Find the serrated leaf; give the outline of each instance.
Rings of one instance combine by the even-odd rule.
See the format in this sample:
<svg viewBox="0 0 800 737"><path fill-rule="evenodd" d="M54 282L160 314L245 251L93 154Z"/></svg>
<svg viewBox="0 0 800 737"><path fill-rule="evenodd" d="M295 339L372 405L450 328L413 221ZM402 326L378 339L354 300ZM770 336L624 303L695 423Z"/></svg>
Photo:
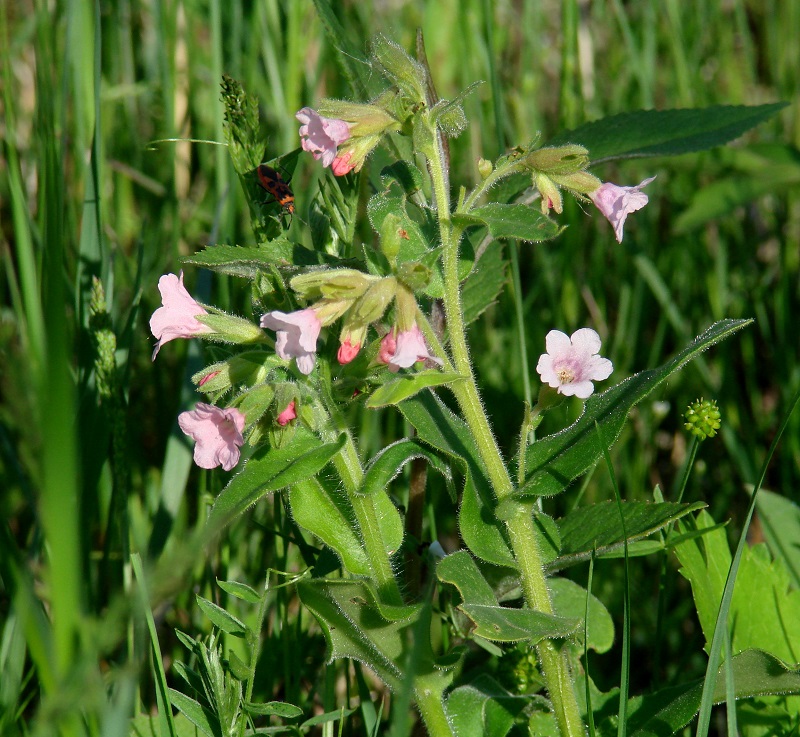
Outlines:
<svg viewBox="0 0 800 737"><path fill-rule="evenodd" d="M551 571L565 568L590 558L593 551L600 555L622 548L625 542L619 508L615 501L605 501L597 504L577 508L558 521L561 538L561 554L547 569ZM648 536L674 521L705 506L705 502L683 503L664 502L660 503L636 502L622 502L622 513L629 542Z"/></svg>
<svg viewBox="0 0 800 737"><path fill-rule="evenodd" d="M548 496L560 493L576 478L592 468L603 454L600 437L608 448L616 441L623 427L630 409L672 374L713 345L750 324L753 320L722 320L711 326L688 346L669 361L658 368L638 373L599 395L593 395L586 400L583 412L577 421L561 432L542 438L529 446L526 452L526 481L522 488L503 501L503 509L498 509L498 514L509 515L505 506L511 506L516 502L531 503L539 496Z"/></svg>
<svg viewBox="0 0 800 737"><path fill-rule="evenodd" d="M517 203L516 204L490 203L474 209L464 218L459 214L453 215L453 221L464 226L473 225L476 218L486 226L494 239L507 238L533 242L540 242L551 239L557 236L561 230L561 226L530 205Z"/></svg>
<svg viewBox="0 0 800 737"><path fill-rule="evenodd" d="M196 594L196 602L205 615L209 618L214 625L224 632L233 636L244 637L248 631L246 625L233 615L212 602Z"/></svg>
<svg viewBox="0 0 800 737"><path fill-rule="evenodd" d="M252 604L257 604L261 601L261 597L257 591L250 586L244 583L233 581L221 581L217 578L217 584L227 593L237 598Z"/></svg>
<svg viewBox="0 0 800 737"><path fill-rule="evenodd" d="M436 370L428 370L413 374L404 374L392 379L375 390L366 402L366 406L371 409L398 404L425 389L443 385L451 383L462 378L458 373L449 373Z"/></svg>
<svg viewBox="0 0 800 737"><path fill-rule="evenodd" d="M299 717L303 714L303 710L296 706L290 703L277 701L262 703L248 703L244 706L248 712L255 715L264 715L277 716L286 719L291 719Z"/></svg>
<svg viewBox="0 0 800 737"><path fill-rule="evenodd" d="M788 103L781 102L754 106L715 106L699 109L653 110L628 112L601 119L561 133L548 142L548 147L570 143L585 146L589 151L592 164L622 158L675 155L703 150L728 143L769 118L785 107Z"/></svg>
<svg viewBox="0 0 800 737"><path fill-rule="evenodd" d="M200 705L197 701L174 689L169 688L170 703L182 712L189 721L208 737L222 737L221 727L217 718L211 711Z"/></svg>
<svg viewBox="0 0 800 737"><path fill-rule="evenodd" d="M516 567L515 559L506 540L503 527L492 511L494 503L493 491L480 457L474 437L463 420L454 414L432 393L423 393L401 403L398 407L406 419L416 428L419 439L456 461L465 478L461 504L458 515L461 536L468 548L477 556L490 563L503 566Z"/></svg>
<svg viewBox="0 0 800 737"><path fill-rule="evenodd" d="M304 427L298 427L290 441L279 449L264 447L256 451L246 463L242 471L233 477L217 498L206 523L207 535L213 534L265 494L275 491L316 475L342 447L347 438L343 433L335 443L324 443Z"/></svg>
<svg viewBox="0 0 800 737"><path fill-rule="evenodd" d="M503 248L502 242L496 240L491 242L477 261L462 286L462 302L465 324L469 324L478 318L485 310L495 302L498 296L505 286L507 279L506 268L508 263L502 258Z"/></svg>
<svg viewBox="0 0 800 737"><path fill-rule="evenodd" d="M384 448L371 462L365 473L364 478L359 489L359 493L367 495L376 493L387 488L405 464L416 458L425 458L431 468L442 474L446 480L451 481L450 469L439 456L431 452L419 443L413 440L400 440Z"/></svg>

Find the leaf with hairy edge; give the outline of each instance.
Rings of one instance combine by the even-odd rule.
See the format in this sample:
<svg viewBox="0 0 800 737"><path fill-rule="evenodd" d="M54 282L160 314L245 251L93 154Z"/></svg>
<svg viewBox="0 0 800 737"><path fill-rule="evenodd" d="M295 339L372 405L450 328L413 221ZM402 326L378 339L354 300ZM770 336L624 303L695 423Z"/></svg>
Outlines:
<svg viewBox="0 0 800 737"><path fill-rule="evenodd" d="M585 616L586 599L589 595L589 612L586 629L587 633L587 647L600 653L604 653L610 650L614 641L614 625L610 614L602 602L583 587L571 580L563 577L553 577L548 580L548 586L551 594L554 612L562 617L575 618L583 621ZM576 633L579 643L583 642L583 626Z"/></svg>
<svg viewBox="0 0 800 737"><path fill-rule="evenodd" d="M464 228L476 225L485 225L494 239L507 238L533 242L542 242L556 237L563 230L560 225L543 214L536 208L526 204L490 203L472 210L467 214L453 214L453 222L458 226Z"/></svg>
<svg viewBox="0 0 800 737"><path fill-rule="evenodd" d="M416 458L425 458L429 466L443 475L448 484L452 484L452 475L450 469L437 454L433 453L421 444L414 440L400 440L384 448L372 461L370 465L366 470L359 492L368 495L385 489L388 485L397 475L405 464Z"/></svg>
<svg viewBox="0 0 800 737"><path fill-rule="evenodd" d="M209 246L191 256L180 259L182 264L188 264L208 269L219 273L252 280L275 267L292 267L322 265L328 260L325 256L284 238L278 238L268 242L264 248L236 246L222 244Z"/></svg>
<svg viewBox="0 0 800 737"><path fill-rule="evenodd" d="M558 558L547 566L549 572L563 569L589 559L593 551L599 556L624 547L624 538L620 511L616 501L606 501L578 508L557 521L561 536L561 552ZM703 502L685 503L672 503L624 502L621 507L629 543L650 535L674 521L707 505Z"/></svg>
<svg viewBox="0 0 800 737"><path fill-rule="evenodd" d="M227 634L238 637L243 637L247 634L248 630L245 624L224 609L210 601L196 594L196 600L198 605L203 612L211 621L214 625Z"/></svg>
<svg viewBox="0 0 800 737"><path fill-rule="evenodd" d="M623 427L630 409L672 374L713 345L750 324L753 320L736 320L728 319L717 322L700 335L686 348L661 367L636 374L601 394L591 396L586 400L583 412L576 422L561 432L541 438L528 447L526 453L526 483L498 507L497 515L507 517L513 514L515 503L533 503L537 497L555 495L565 490L569 483L590 469L602 457L603 449L599 438L609 447L616 441Z"/></svg>
<svg viewBox="0 0 800 737"><path fill-rule="evenodd" d="M516 562L504 535L504 529L493 513L493 491L480 457L474 438L463 420L455 415L432 392L425 392L401 403L398 407L407 420L416 428L419 440L433 447L457 462L465 477L462 499L458 514L461 536L468 548L477 556L490 563L515 568Z"/></svg>
<svg viewBox="0 0 800 737"><path fill-rule="evenodd" d="M576 129L560 133L546 144L550 147L569 143L583 145L588 149L592 164L623 158L676 155L708 149L728 143L774 115L789 103L780 102L754 106L714 106L698 109L654 110L627 112L585 124Z"/></svg>
<svg viewBox="0 0 800 737"><path fill-rule="evenodd" d="M221 727L217 718L213 713L195 700L172 688L169 688L169 695L171 704L182 712L188 720L194 724L201 732L209 737L220 737L221 733Z"/></svg>
<svg viewBox="0 0 800 737"><path fill-rule="evenodd" d="M456 688L449 694L446 706L449 717L459 737L504 737L514 725L516 716L530 703L530 697L526 695L515 695L509 692L490 676L483 674L467 685Z"/></svg>
<svg viewBox="0 0 800 737"><path fill-rule="evenodd" d="M443 385L451 383L462 378L458 373L444 373L435 369L414 374L405 374L390 380L374 391L367 401L366 406L371 409L392 405L396 405L425 389Z"/></svg>
<svg viewBox="0 0 800 737"><path fill-rule="evenodd" d="M580 624L580 619L569 619L528 609L516 609L499 606L496 597L468 552L458 551L442 559L437 566L437 575L439 579L455 586L464 601L457 607L474 623L474 633L486 639L505 642L528 641L534 644L542 640L570 636Z"/></svg>
<svg viewBox="0 0 800 737"><path fill-rule="evenodd" d="M218 496L208 518L206 525L207 535L214 534L234 517L265 495L316 475L339 451L347 439L343 433L335 443L323 443L319 438L303 427L299 427L286 446L276 449L265 447L258 449L246 463L244 469L234 477Z"/></svg>

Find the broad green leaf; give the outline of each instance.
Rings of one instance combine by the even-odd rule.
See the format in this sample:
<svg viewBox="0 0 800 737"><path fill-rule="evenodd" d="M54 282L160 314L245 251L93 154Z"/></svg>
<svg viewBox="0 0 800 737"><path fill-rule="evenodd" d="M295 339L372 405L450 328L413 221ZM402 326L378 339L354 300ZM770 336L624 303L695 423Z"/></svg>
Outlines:
<svg viewBox="0 0 800 737"><path fill-rule="evenodd" d="M781 558L773 561L764 543L744 548L736 580L736 584L730 607L731 646L734 653L754 648L766 651L788 662L795 661L800 650L800 590L791 588L791 577ZM721 529L674 547L681 565L680 573L690 581L697 611L706 640L706 650L710 645L725 583L732 558L725 530ZM713 521L707 513L701 511L696 520L697 529L712 527Z"/></svg>
<svg viewBox="0 0 800 737"><path fill-rule="evenodd" d="M380 173L381 182L384 187L389 188L394 183L398 184L406 195L410 196L423 189L425 179L420 169L410 162L401 160L383 168Z"/></svg>
<svg viewBox="0 0 800 737"><path fill-rule="evenodd" d="M452 482L450 469L439 456L431 452L415 440L400 440L386 447L373 459L366 471L359 492L368 495L385 489L406 463L416 458L425 458L431 468L436 470L444 476L448 483Z"/></svg>
<svg viewBox="0 0 800 737"><path fill-rule="evenodd" d="M493 304L504 287L507 280L506 268L508 263L503 259L503 245L501 241L496 240L491 242L475 263L473 269L462 285L462 303L465 324L469 324L478 318L487 308Z"/></svg>
<svg viewBox="0 0 800 737"><path fill-rule="evenodd" d="M238 637L243 637L247 632L247 626L237 618L222 608L210 601L196 594L196 600L198 605L205 615L210 619L213 624L225 633Z"/></svg>
<svg viewBox="0 0 800 737"><path fill-rule="evenodd" d="M298 717L303 714L303 710L296 706L290 703L277 701L262 703L248 703L244 706L250 714L259 715L274 715L286 719L290 719Z"/></svg>
<svg viewBox="0 0 800 737"><path fill-rule="evenodd" d="M585 146L589 151L592 164L622 158L676 155L708 149L732 141L780 111L788 103L780 102L754 106L713 106L699 109L655 110L627 112L598 120L559 134L546 145L554 146L570 143Z"/></svg>
<svg viewBox="0 0 800 737"><path fill-rule="evenodd" d="M800 589L800 549L798 545L800 538L800 507L788 498L761 488L756 504L762 529L770 550L775 558L782 560L791 576L794 588Z"/></svg>
<svg viewBox="0 0 800 737"><path fill-rule="evenodd" d="M691 721L699 709L702 691L702 679L694 682L656 692L648 695L636 697L628 701L628 736L633 737L671 737ZM746 650L732 658L733 690L737 699L776 694L800 693L800 671L797 666L790 666L770 654L757 650ZM714 697L715 704L726 701L726 673L727 667L724 663L719 670Z"/></svg>
<svg viewBox="0 0 800 737"><path fill-rule="evenodd" d="M453 414L433 393L423 393L401 403L398 407L408 421L416 428L419 440L430 445L457 462L465 477L461 506L459 510L459 525L462 538L469 549L477 556L490 563L503 566L516 567L515 560L504 535L504 527L493 514L493 491L483 465L473 436L462 419Z"/></svg>
<svg viewBox="0 0 800 737"><path fill-rule="evenodd" d="M288 443L279 449L264 447L257 450L244 467L219 494L207 520L206 529L208 535L214 534L223 526L267 493L275 491L316 475L342 447L347 437L343 433L335 443L324 443L304 427L299 427Z"/></svg>
<svg viewBox="0 0 800 737"><path fill-rule="evenodd" d="M261 597L255 589L248 585L240 582L232 581L221 581L217 579L217 584L227 593L237 598L252 604L257 604L261 601Z"/></svg>
<svg viewBox="0 0 800 737"><path fill-rule="evenodd" d="M449 694L446 705L449 718L459 737L505 737L514 725L516 717L530 701L528 697L511 694L490 676L483 674L468 685L456 688Z"/></svg>
<svg viewBox="0 0 800 737"><path fill-rule="evenodd" d="M554 238L560 233L561 227L557 222L550 219L536 208L526 204L514 204L490 203L470 211L466 218L459 215L454 215L453 219L456 224L465 227L476 224L476 220L487 227L492 237L496 239L505 238L514 239L531 242L540 242Z"/></svg>
<svg viewBox="0 0 800 737"><path fill-rule="evenodd" d="M366 406L371 409L392 405L396 405L425 389L448 384L461 379L461 375L454 373L447 373L436 370L428 370L419 373L411 374L404 374L392 379L373 392L367 401Z"/></svg>
<svg viewBox="0 0 800 737"><path fill-rule="evenodd" d="M461 550L446 556L439 561L436 568L437 577L441 580L455 586L464 602L493 606L497 606L497 599L491 587L484 578L475 562L468 552Z"/></svg>
<svg viewBox="0 0 800 737"><path fill-rule="evenodd" d="M598 556L624 547L624 538L619 509L615 501L607 501L578 508L558 521L561 538L561 555L547 568L552 571L565 568L590 558L593 550ZM674 521L705 506L704 502L684 503L673 503L623 502L622 511L629 543L647 536Z"/></svg>
<svg viewBox="0 0 800 737"><path fill-rule="evenodd" d="M223 245L212 245L188 257L181 259L182 263L201 267L220 273L252 280L276 266L283 267L319 265L327 262L323 256L283 237L269 241L263 248Z"/></svg>
<svg viewBox="0 0 800 737"><path fill-rule="evenodd" d="M616 440L623 427L630 409L672 374L713 345L751 323L751 320L729 320L718 321L694 340L690 345L661 367L636 374L601 394L589 397L585 403L583 413L577 421L563 431L538 440L528 447L526 454L526 484L504 503L510 505L515 501L532 502L539 496L549 496L562 492L570 482L590 469L603 454L599 436L609 448ZM509 512L498 509L498 514L504 515Z"/></svg>
<svg viewBox="0 0 800 737"><path fill-rule="evenodd" d="M174 689L170 688L169 693L171 704L182 712L182 714L204 734L208 737L221 737L221 729L219 721L215 715L206 708L200 705L197 701Z"/></svg>
<svg viewBox="0 0 800 737"><path fill-rule="evenodd" d="M390 606L379 603L370 585L363 581L321 580L299 580L297 590L301 600L312 612L319 622L328 644L328 659L347 657L366 663L388 686L397 691L404 677L403 665L407 657L409 646L417 649L417 674L439 682L442 690L448 685L451 676L434 670L434 660L429 641L417 642L413 640L413 628L423 609L422 605L404 606Z"/></svg>
<svg viewBox="0 0 800 737"><path fill-rule="evenodd" d="M548 578L548 585L551 594L554 612L560 617L583 620L585 615L587 591L583 587L571 580L561 577ZM603 603L592 594L589 594L589 610L587 630L587 647L593 649L599 653L604 653L611 649L614 641L614 625L611 616ZM583 627L579 627L576 634L582 644L583 638Z"/></svg>
<svg viewBox="0 0 800 737"><path fill-rule="evenodd" d="M336 552L347 570L358 575L371 575L371 569L358 532L353 521L354 517L352 509L341 491L328 491L317 478L310 478L291 486L288 497L294 520L301 527L309 531Z"/></svg>

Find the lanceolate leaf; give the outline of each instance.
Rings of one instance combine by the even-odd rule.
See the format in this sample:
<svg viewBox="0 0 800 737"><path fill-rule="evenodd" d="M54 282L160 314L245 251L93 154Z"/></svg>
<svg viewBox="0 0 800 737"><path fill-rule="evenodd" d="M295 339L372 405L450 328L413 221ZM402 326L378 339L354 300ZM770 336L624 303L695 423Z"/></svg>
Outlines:
<svg viewBox="0 0 800 737"><path fill-rule="evenodd" d="M209 246L197 253L182 259L182 263L198 266L224 274L254 280L261 274L277 266L286 267L320 265L326 262L324 256L301 245L284 238L279 238L271 241L263 248L235 246L221 244Z"/></svg>
<svg viewBox="0 0 800 737"><path fill-rule="evenodd" d="M542 438L528 447L526 455L527 475L525 485L504 503L509 506L513 501L532 502L537 496L549 496L562 492L570 482L590 469L603 454L599 436L610 446L617 440L631 408L645 397L668 377L711 346L741 329L753 321L728 319L717 322L694 340L690 345L661 367L639 373L599 395L592 396L586 401L583 414L575 423L559 433Z"/></svg>
<svg viewBox="0 0 800 737"><path fill-rule="evenodd" d="M169 693L171 704L180 710L202 733L208 737L221 737L221 728L218 719L211 711L200 705L197 701L174 689L170 688Z"/></svg>
<svg viewBox="0 0 800 737"><path fill-rule="evenodd" d="M414 374L402 375L385 383L374 392L367 401L366 406L372 409L390 405L395 405L415 395L425 389L450 383L461 378L459 374L453 373L446 373L436 370L430 370Z"/></svg>
<svg viewBox="0 0 800 737"><path fill-rule="evenodd" d="M622 158L675 155L708 149L732 141L784 108L788 103L781 102L755 106L715 106L699 109L657 110L639 111L619 114L586 124L574 130L563 132L547 143L548 147L570 143L582 145L588 148L592 164Z"/></svg>
<svg viewBox="0 0 800 737"><path fill-rule="evenodd" d="M499 241L492 241L477 260L471 272L464 282L462 288L462 303L464 311L464 323L468 324L475 320L495 301L502 290L507 280L506 269L507 263L503 258L503 244Z"/></svg>
<svg viewBox="0 0 800 737"><path fill-rule="evenodd" d="M242 637L247 633L247 627L243 622L219 606L208 600L196 594L196 600L198 605L203 612L211 621L214 625L224 632L233 636Z"/></svg>
<svg viewBox="0 0 800 737"><path fill-rule="evenodd" d="M448 482L452 481L449 467L442 460L439 456L433 453L416 441L412 440L401 440L385 448L375 457L366 471L360 490L361 494L369 494L386 489L387 485L392 481L406 463L415 458L423 458L427 459L429 466L444 475Z"/></svg>
<svg viewBox="0 0 800 737"><path fill-rule="evenodd" d="M267 493L275 491L316 475L342 447L347 437L343 433L335 443L324 443L309 431L300 426L287 445L279 449L267 448L259 449L243 468L221 492L213 506L206 525L207 534L214 534L225 524Z"/></svg>
<svg viewBox="0 0 800 737"><path fill-rule="evenodd" d="M465 476L465 482L459 514L459 525L462 538L472 552L487 562L516 568L515 559L505 538L502 525L493 513L493 491L480 458L474 438L462 419L456 416L432 393L425 392L401 403L398 407L409 422L416 428L419 439L457 461Z"/></svg>

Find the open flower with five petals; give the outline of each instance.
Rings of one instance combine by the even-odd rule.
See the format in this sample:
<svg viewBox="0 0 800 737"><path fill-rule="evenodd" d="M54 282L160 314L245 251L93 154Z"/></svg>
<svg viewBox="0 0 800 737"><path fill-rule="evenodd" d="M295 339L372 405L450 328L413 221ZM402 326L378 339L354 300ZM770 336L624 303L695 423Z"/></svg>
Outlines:
<svg viewBox="0 0 800 737"><path fill-rule="evenodd" d="M181 430L195 441L194 460L200 468L211 469L221 465L225 471L229 471L238 463L240 456L239 448L244 442L242 433L245 423L245 415L236 408L221 408L205 403L197 403L194 410L181 413L177 419Z"/></svg>
<svg viewBox="0 0 800 737"><path fill-rule="evenodd" d="M566 396L575 396L585 400L594 392L593 381L599 381L608 378L614 369L611 361L598 355L602 343L597 332L589 328L582 328L573 333L571 337L560 331L552 330L546 336L546 353L540 356L536 369L544 383Z"/></svg>

